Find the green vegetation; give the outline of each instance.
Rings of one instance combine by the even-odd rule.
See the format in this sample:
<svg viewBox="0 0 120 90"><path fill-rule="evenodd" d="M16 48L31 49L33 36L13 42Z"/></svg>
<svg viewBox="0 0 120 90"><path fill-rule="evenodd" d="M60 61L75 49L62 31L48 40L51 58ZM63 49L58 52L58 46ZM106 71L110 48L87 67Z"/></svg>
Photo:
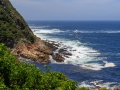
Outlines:
<svg viewBox="0 0 120 90"><path fill-rule="evenodd" d="M34 43L35 39L35 37L25 21L22 17L16 10L12 5L9 0L0 0L0 43L4 43L6 46L11 47L15 47L13 46L19 42L19 40L24 39L28 41L30 43Z"/></svg>
<svg viewBox="0 0 120 90"><path fill-rule="evenodd" d="M0 44L0 90L90 90L87 88L83 87L79 88L77 85L77 82L70 80L63 74L59 72L52 72L50 71L50 67L46 66L45 67L47 71L48 72L44 72L42 71L34 65L32 64L28 64L24 62L19 62L15 56L11 54L10 53L10 49L6 48L6 46L12 48L17 44L23 42L28 44L30 43L34 43L36 38L33 34L32 32L25 21L22 17L11 4L9 0L0 0L0 43L4 43L5 44ZM106 88L102 88L98 90L107 90Z"/></svg>
<svg viewBox="0 0 120 90"><path fill-rule="evenodd" d="M82 89L78 88L77 83L74 81L70 80L63 74L59 72L50 72L49 67L44 66L47 68L48 72L46 72L40 71L40 69L36 67L32 64L28 64L24 62L19 62L16 58L15 56L10 54L8 49L6 48L4 44L0 44L0 89L15 90L89 90L87 89Z"/></svg>
<svg viewBox="0 0 120 90"><path fill-rule="evenodd" d="M107 90L109 89L103 88L98 89L101 90Z"/></svg>
<svg viewBox="0 0 120 90"><path fill-rule="evenodd" d="M10 49L6 48L6 46L12 48L17 44L23 42L27 44L32 43L34 43L36 38L33 34L32 32L25 21L22 17L11 4L9 0L0 0L0 43L4 43L5 44L0 44L0 90L79 90L85 90L83 89L78 88L77 83L76 81L70 80L63 74L59 72L50 72L50 67L46 66L45 67L47 71L48 72L44 72L42 71L34 65L32 64L28 64L24 62L20 62L14 55L10 54Z"/></svg>

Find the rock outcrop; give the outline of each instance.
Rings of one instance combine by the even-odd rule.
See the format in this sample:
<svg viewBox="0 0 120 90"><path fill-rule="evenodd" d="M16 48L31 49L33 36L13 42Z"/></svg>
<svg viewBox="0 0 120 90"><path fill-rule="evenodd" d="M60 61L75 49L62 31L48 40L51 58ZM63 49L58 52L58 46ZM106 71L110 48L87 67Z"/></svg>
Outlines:
<svg viewBox="0 0 120 90"><path fill-rule="evenodd" d="M13 50L12 53L14 53L14 55L18 56L16 57L21 57L33 60L34 61L44 63L49 63L50 62L49 58L50 57L48 56L53 54L53 52L49 47L45 45L44 41L43 41L38 38L37 38L34 44L25 45L23 42L19 42L22 44L18 44Z"/></svg>
<svg viewBox="0 0 120 90"><path fill-rule="evenodd" d="M22 57L30 59L35 61L42 62L46 62L46 63L50 62L49 58L50 57L48 56L53 54L53 52L45 43L45 42L36 37L31 30L23 18L16 10L12 5L9 0L0 0L0 43L3 43L8 47L12 49L12 53L19 57Z"/></svg>
<svg viewBox="0 0 120 90"><path fill-rule="evenodd" d="M66 59L62 56L67 56L71 54L65 52L65 50L59 50L59 52L55 54L54 54L53 50L54 51L58 48L60 44L56 44L54 41L50 41L53 43L50 43L46 41L44 41L36 37L31 30L23 18L16 10L12 5L9 0L0 0L0 43L4 43L6 46L12 49L12 53L18 57L22 57L33 60L34 61L45 63L49 63L50 62L49 58L50 54L57 62L62 62Z"/></svg>

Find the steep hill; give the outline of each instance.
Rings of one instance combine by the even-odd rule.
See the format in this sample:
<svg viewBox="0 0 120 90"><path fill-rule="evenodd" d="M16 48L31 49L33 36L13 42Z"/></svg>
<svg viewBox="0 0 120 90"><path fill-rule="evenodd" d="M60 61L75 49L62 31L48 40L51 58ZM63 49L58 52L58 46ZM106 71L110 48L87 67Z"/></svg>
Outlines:
<svg viewBox="0 0 120 90"><path fill-rule="evenodd" d="M46 63L50 62L49 58L50 57L48 56L53 54L53 50L51 50L51 49L48 45L47 46L45 42L35 36L23 18L12 5L9 0L0 0L0 43L3 43L8 47L12 49L12 53L18 57L18 58L21 57L27 58L35 61L42 62L48 62Z"/></svg>
<svg viewBox="0 0 120 90"><path fill-rule="evenodd" d="M25 42L34 43L35 41L35 37L25 21L22 17L16 10L12 5L9 0L0 0L0 43L4 43L7 46L13 48L20 40L24 40Z"/></svg>
<svg viewBox="0 0 120 90"><path fill-rule="evenodd" d="M53 50L54 51L58 48L55 46L60 46L58 45L60 44L56 45L54 42L50 43L42 40L36 37L31 30L23 18L12 5L9 0L0 0L0 43L4 43L7 47L11 48L12 50L11 52L19 58L20 57L21 59L21 57L29 59L40 62L49 63L50 61L50 54L53 58L53 59L57 61L58 62L63 62L64 60L62 53L66 50L61 50L60 49L59 54L53 54ZM67 54L68 56L68 53Z"/></svg>

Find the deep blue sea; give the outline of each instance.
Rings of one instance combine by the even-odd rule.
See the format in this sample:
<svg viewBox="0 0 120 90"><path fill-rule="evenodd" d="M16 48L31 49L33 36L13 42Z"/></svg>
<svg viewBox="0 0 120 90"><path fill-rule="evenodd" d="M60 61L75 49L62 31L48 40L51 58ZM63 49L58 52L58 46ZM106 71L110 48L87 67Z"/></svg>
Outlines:
<svg viewBox="0 0 120 90"><path fill-rule="evenodd" d="M63 73L69 78L78 82L79 86L85 86L91 88L93 86L89 83L91 82L95 82L103 87L107 87L111 90L113 89L113 87L119 86L120 88L120 21L27 21L27 22L35 35L41 38L41 39L54 41L62 43L62 45L58 48L62 48L67 47L67 50L73 54L68 58L66 58L64 63L59 63L52 61L52 63L47 65L52 66L51 70L54 71L59 71ZM44 70L43 64L37 63L35 62L36 65L42 69L40 70Z"/></svg>

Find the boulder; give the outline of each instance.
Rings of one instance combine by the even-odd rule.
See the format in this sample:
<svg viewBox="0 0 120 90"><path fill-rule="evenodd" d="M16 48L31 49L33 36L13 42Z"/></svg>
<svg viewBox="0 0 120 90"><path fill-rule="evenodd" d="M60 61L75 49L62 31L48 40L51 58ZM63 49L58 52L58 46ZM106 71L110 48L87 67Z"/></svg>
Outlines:
<svg viewBox="0 0 120 90"><path fill-rule="evenodd" d="M57 62L64 62L65 58L59 54L58 53L54 55L52 55L53 59Z"/></svg>

